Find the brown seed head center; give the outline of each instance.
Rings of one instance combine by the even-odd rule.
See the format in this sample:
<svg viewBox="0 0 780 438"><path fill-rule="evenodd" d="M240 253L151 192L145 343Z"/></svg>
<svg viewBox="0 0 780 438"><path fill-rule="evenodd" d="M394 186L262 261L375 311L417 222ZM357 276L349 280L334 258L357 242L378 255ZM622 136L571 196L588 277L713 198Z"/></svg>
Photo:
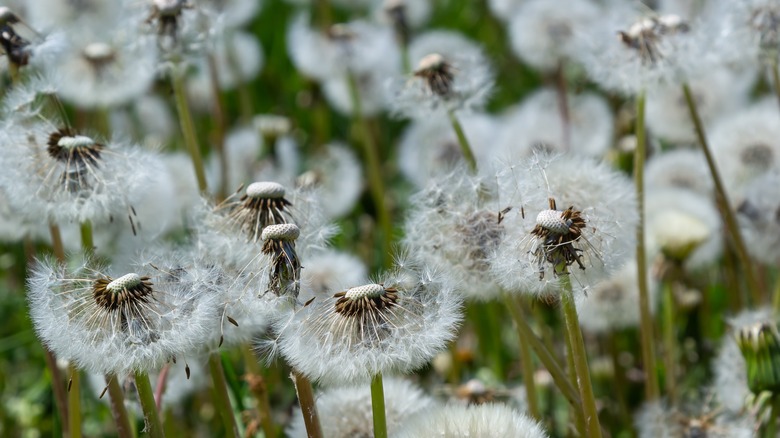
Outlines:
<svg viewBox="0 0 780 438"><path fill-rule="evenodd" d="M398 298L398 293L396 288L386 288L380 284L368 284L337 293L333 296L337 299L335 306L335 311L345 317L351 317L362 318L372 315L376 315L384 312L397 304Z"/></svg>
<svg viewBox="0 0 780 438"><path fill-rule="evenodd" d="M97 305L111 312L133 307L140 303L147 303L153 293L152 284L149 277L142 277L134 273L130 273L116 279L111 279L110 277L98 279L93 282L93 297Z"/></svg>

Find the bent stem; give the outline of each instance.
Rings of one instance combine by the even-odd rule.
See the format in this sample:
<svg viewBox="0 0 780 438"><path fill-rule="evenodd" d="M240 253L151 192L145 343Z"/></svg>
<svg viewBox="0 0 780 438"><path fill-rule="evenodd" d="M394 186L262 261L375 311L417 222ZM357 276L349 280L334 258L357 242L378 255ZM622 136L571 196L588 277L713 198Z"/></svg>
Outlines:
<svg viewBox="0 0 780 438"><path fill-rule="evenodd" d="M582 398L588 437L595 438L601 437L601 428L590 376L586 352L571 285L569 275L561 275L561 281L564 289L561 300L566 330L570 335L572 357L579 382L580 392Z"/></svg>
<svg viewBox="0 0 780 438"><path fill-rule="evenodd" d="M552 377L553 381L572 407L577 411L582 412L582 407L579 394L576 389L571 383L556 359L543 343L541 342L528 324L521 305L508 294L504 293L504 299L514 321L519 337L527 342Z"/></svg>
<svg viewBox="0 0 780 438"><path fill-rule="evenodd" d="M144 372L135 372L134 377L136 387L144 416L145 430L151 438L162 438L165 436L149 379L148 374Z"/></svg>
<svg viewBox="0 0 780 438"><path fill-rule="evenodd" d="M218 353L214 353L209 356L209 368L212 379L214 394L214 402L222 418L225 431L227 436L232 436L235 438L239 438L241 435L238 428L230 401L227 385L220 355Z"/></svg>
<svg viewBox="0 0 780 438"><path fill-rule="evenodd" d="M640 330L643 365L646 373L645 388L645 397L647 401L653 401L659 398L660 394L658 379L655 369L656 358L654 345L653 322L651 313L648 287L645 243L644 184L644 170L646 154L645 115L645 93L643 90L636 98L636 122L635 133L637 142L634 157L634 180L637 193L637 201L639 217L636 235L636 254L640 315Z"/></svg>
<svg viewBox="0 0 780 438"><path fill-rule="evenodd" d="M206 194L207 186L203 161L199 147L192 117L186 97L184 86L184 74L179 68L175 68L171 73L172 86L181 129L187 149L191 157L199 189L202 194Z"/></svg>
<svg viewBox="0 0 780 438"><path fill-rule="evenodd" d="M388 438L387 429L385 407L382 373L375 375L371 382L371 394L372 406L373 420L374 438Z"/></svg>
<svg viewBox="0 0 780 438"><path fill-rule="evenodd" d="M131 438L133 435L132 428L125 405L123 392L115 375L106 375L105 377L110 399L110 406L117 430L117 435L121 438Z"/></svg>
<svg viewBox="0 0 780 438"><path fill-rule="evenodd" d="M692 121L702 150L705 156L715 187L717 200L720 207L720 211L744 271L749 292L755 306L761 305L763 299L761 290L735 216L727 195L715 162L710 150L704 129L694 100L688 84L684 83L682 88Z"/></svg>
<svg viewBox="0 0 780 438"><path fill-rule="evenodd" d="M374 201L378 222L383 234L380 252L385 261L385 266L389 260L390 248L392 241L392 224L390 216L385 200L385 194L384 183L382 179L383 174L380 162L378 149L362 111L362 106L358 84L354 75L350 71L347 75L354 121L358 128L368 168L367 173L370 190Z"/></svg>
<svg viewBox="0 0 780 438"><path fill-rule="evenodd" d="M305 426L309 438L323 438L322 431L315 403L313 389L310 381L304 375L293 369L291 375L298 397Z"/></svg>
<svg viewBox="0 0 780 438"><path fill-rule="evenodd" d="M460 148L464 158L468 164L471 172L476 174L477 170L477 163L471 147L460 122L452 109L448 111L448 116L452 126L456 134Z"/></svg>
<svg viewBox="0 0 780 438"><path fill-rule="evenodd" d="M541 420L541 415L539 407L537 392L534 377L534 369L530 344L531 340L527 339L529 334L518 327L517 332L519 341L520 359L529 413L535 420ZM506 303L514 320L524 319L522 306L515 302L508 294L504 294L504 299L514 303Z"/></svg>
<svg viewBox="0 0 780 438"><path fill-rule="evenodd" d="M79 438L82 436L81 423L80 389L80 378L79 371L73 364L69 365L70 379L68 386L68 412L69 416L68 421L70 438Z"/></svg>

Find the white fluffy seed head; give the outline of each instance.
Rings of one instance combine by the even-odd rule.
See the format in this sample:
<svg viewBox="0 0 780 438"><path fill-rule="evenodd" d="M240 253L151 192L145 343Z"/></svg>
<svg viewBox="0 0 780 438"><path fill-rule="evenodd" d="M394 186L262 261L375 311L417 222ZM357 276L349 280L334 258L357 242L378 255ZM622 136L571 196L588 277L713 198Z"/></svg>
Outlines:
<svg viewBox="0 0 780 438"><path fill-rule="evenodd" d="M360 286L351 288L346 291L345 297L349 299L354 301L359 300L363 298L377 298L384 294L385 289L382 285L376 284L368 284Z"/></svg>
<svg viewBox="0 0 780 438"><path fill-rule="evenodd" d="M106 286L106 290L112 293L119 293L124 290L133 288L137 286L141 283L141 278L138 274L134 273L128 273L112 281Z"/></svg>
<svg viewBox="0 0 780 438"><path fill-rule="evenodd" d="M86 147L91 146L96 144L92 138L86 136L80 135L74 136L64 136L59 139L57 145L63 148L70 149L81 147Z"/></svg>
<svg viewBox="0 0 780 438"><path fill-rule="evenodd" d="M84 46L83 53L85 57L91 60L104 60L110 58L114 55L114 50L109 44L102 42L94 42Z"/></svg>
<svg viewBox="0 0 780 438"><path fill-rule="evenodd" d="M437 53L431 53L421 58L418 63L417 70L420 71L430 70L434 70L439 68L446 62L443 56Z"/></svg>
<svg viewBox="0 0 780 438"><path fill-rule="evenodd" d="M280 184L273 182L255 182L246 187L246 195L251 198L278 199L285 197L285 188Z"/></svg>
<svg viewBox="0 0 780 438"><path fill-rule="evenodd" d="M300 230L296 224L278 224L276 225L270 225L263 229L262 234L262 241L270 240L293 241L297 239L300 234Z"/></svg>
<svg viewBox="0 0 780 438"><path fill-rule="evenodd" d="M538 213L536 220L536 223L545 229L556 234L566 234L569 230L569 224L562 217L562 212L555 210L543 210Z"/></svg>
<svg viewBox="0 0 780 438"><path fill-rule="evenodd" d="M153 4L157 9L161 15L175 15L179 13L184 6L185 2L184 0L153 0Z"/></svg>

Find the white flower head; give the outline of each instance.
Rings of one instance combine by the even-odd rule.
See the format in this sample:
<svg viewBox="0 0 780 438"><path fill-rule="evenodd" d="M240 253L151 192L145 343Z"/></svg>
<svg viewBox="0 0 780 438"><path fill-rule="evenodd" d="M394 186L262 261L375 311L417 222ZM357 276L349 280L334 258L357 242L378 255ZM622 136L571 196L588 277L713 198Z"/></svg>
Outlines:
<svg viewBox="0 0 780 438"><path fill-rule="evenodd" d="M75 30L67 34L65 48L56 56L51 59L47 67L51 72L60 96L65 100L81 108L112 107L124 104L143 95L152 84L156 74L157 56L157 47L153 38L139 33L126 24L119 23L116 28L95 30L90 28Z"/></svg>
<svg viewBox="0 0 780 438"><path fill-rule="evenodd" d="M647 162L645 172L645 178L647 189L664 188L672 188L689 190L705 197L710 197L713 192L713 182L703 153L697 150L680 148L652 156Z"/></svg>
<svg viewBox="0 0 780 438"><path fill-rule="evenodd" d="M717 438L751 438L755 436L753 423L747 416L736 416L718 409L706 400L697 400L681 408L670 407L663 402L658 401L644 404L635 417L635 422L641 438L668 438L694 436L703 436Z"/></svg>
<svg viewBox="0 0 780 438"><path fill-rule="evenodd" d="M28 278L28 296L31 314L37 333L46 345L59 356L76 362L78 366L94 373L124 375L136 371L147 372L155 370L176 357L195 353L203 347L202 341L217 328L218 315L213 293L215 278L212 272L174 267L170 269L161 263L147 264L132 272L109 276L105 268L93 268L89 261L74 267L47 261L39 261Z"/></svg>
<svg viewBox="0 0 780 438"><path fill-rule="evenodd" d="M605 165L583 157L536 155L501 170L497 175L500 201L513 207L504 220L506 232L491 262L491 268L501 284L511 291L539 294L554 294L561 290L563 276L570 276L570 282L574 290L587 291L607 275L623 265L632 251L637 221L636 199L633 184L624 176Z"/></svg>
<svg viewBox="0 0 780 438"><path fill-rule="evenodd" d="M700 117L704 126L709 126L720 117L730 112L737 111L746 106L750 87L754 83L755 75L751 73L738 73L726 68L717 68L690 82L689 86ZM675 83L662 85L647 95L646 117L648 128L652 133L665 140L677 144L692 144L698 141L695 132L689 109L681 86Z"/></svg>
<svg viewBox="0 0 780 438"><path fill-rule="evenodd" d="M769 265L774 265L780 262L780 199L777 188L780 184L780 173L776 171L759 176L744 189L744 198L737 208L744 235L746 245L749 253L758 260Z"/></svg>
<svg viewBox="0 0 780 438"><path fill-rule="evenodd" d="M499 404L484 404L474 406L448 405L420 413L407 422L396 436L400 438L410 438L426 436L445 436L449 438L462 438L484 436L527 438L544 438L548 436L541 425L525 415L507 406Z"/></svg>
<svg viewBox="0 0 780 438"><path fill-rule="evenodd" d="M397 114L413 118L423 118L440 111L449 112L459 110L471 111L479 109L486 103L493 86L494 79L492 70L484 56L480 53L471 57L464 53L450 54L445 55L437 52L430 52L417 59L411 78L397 79L390 84L393 110Z"/></svg>
<svg viewBox="0 0 780 438"><path fill-rule="evenodd" d="M713 42L713 32L702 21L688 22L686 18L675 15L656 15L644 14L623 4L611 6L609 13L590 23L590 29L576 39L583 45L575 51L591 78L608 89L630 94L662 84L680 84L690 77L695 76L717 61L718 56L705 49Z"/></svg>
<svg viewBox="0 0 780 438"><path fill-rule="evenodd" d="M133 226L133 205L143 202L144 193L158 183L158 175L161 164L155 154L114 141L105 142L68 128L56 128L51 124L36 122L31 124L18 121L14 126L4 129L1 139L6 153L5 170L0 177L0 184L16 194L12 201L26 215L59 223L108 222L116 218L129 216Z"/></svg>
<svg viewBox="0 0 780 438"><path fill-rule="evenodd" d="M427 188L418 193L410 200L411 210L404 225L404 244L408 252L425 264L436 267L458 292L471 299L484 300L495 298L502 291L489 267L489 260L501 241L505 228L495 195L496 190L482 178L472 177L462 168L449 175L432 180Z"/></svg>
<svg viewBox="0 0 780 438"><path fill-rule="evenodd" d="M325 145L323 149L313 154L307 161L306 166L307 170L296 178L296 184L301 190L311 191L311 195L319 199L318 203L325 217L331 219L339 218L349 213L355 206L364 188L363 172L358 158L353 151L344 144L337 142L332 142Z"/></svg>
<svg viewBox="0 0 780 438"><path fill-rule="evenodd" d="M415 119L407 126L402 135L399 148L399 166L402 173L419 188L425 187L432 179L445 175L465 162L456 135L448 118L443 115L436 115L428 118ZM470 143L477 162L480 163L480 174L485 175L491 174L492 159L495 155L495 143L500 131L499 121L493 116L483 113L461 114L458 119Z"/></svg>
<svg viewBox="0 0 780 438"><path fill-rule="evenodd" d="M776 123L780 115L775 102L770 106L768 101L719 120L710 133L712 151L726 189L734 197L739 197L747 183L770 170L780 169L780 124Z"/></svg>
<svg viewBox="0 0 780 438"><path fill-rule="evenodd" d="M693 269L709 265L715 262L722 252L722 241L720 216L711 199L704 195L683 189L665 188L647 190L645 203L646 219L645 231L648 254L661 254L672 260L684 262L686 267Z"/></svg>
<svg viewBox="0 0 780 438"><path fill-rule="evenodd" d="M530 0L522 3L511 17L509 24L510 40L513 51L522 60L538 70L547 71L555 70L561 62L570 59L574 38L581 37L583 27L589 23L598 19L601 12L599 7L587 0L570 0L563 9L556 4L543 0Z"/></svg>
<svg viewBox="0 0 780 438"><path fill-rule="evenodd" d="M408 373L426 364L452 340L460 318L460 299L440 277L427 270L420 271L406 266L385 275L382 282L353 287L329 296L317 298L279 326L278 348L290 365L311 379L328 384L357 384L370 381L376 374Z"/></svg>
<svg viewBox="0 0 780 438"><path fill-rule="evenodd" d="M548 88L542 88L525 99L514 109L504 116L501 132L498 136L496 148L502 156L521 158L540 152L551 153L573 153L597 158L604 156L612 144L612 138L614 130L614 118L608 104L604 98L594 93L587 93L567 96L568 114L568 123L563 120L557 92ZM568 140L564 133L566 122L570 134Z"/></svg>
<svg viewBox="0 0 780 438"><path fill-rule="evenodd" d="M348 387L328 389L316 397L317 410L321 423L323 436L335 438L373 437L373 420L371 395L369 389L364 387ZM427 410L435 406L435 401L417 386L407 380L387 377L384 381L384 393L386 417L388 433L393 434L413 415ZM293 420L287 430L287 436L294 438L307 436L302 414L297 406L292 416Z"/></svg>
<svg viewBox="0 0 780 438"><path fill-rule="evenodd" d="M753 62L762 61L769 65L777 61L780 51L780 4L773 0L741 0L737 1L719 1L711 2L711 7L706 10L706 19L712 20L717 23L726 39L719 51L724 52L729 58L738 62Z"/></svg>

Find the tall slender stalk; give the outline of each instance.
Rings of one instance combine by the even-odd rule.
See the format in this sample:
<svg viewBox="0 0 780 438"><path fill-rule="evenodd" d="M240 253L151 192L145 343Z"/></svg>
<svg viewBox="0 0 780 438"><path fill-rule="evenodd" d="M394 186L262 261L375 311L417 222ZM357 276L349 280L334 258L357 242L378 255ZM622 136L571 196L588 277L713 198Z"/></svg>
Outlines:
<svg viewBox="0 0 780 438"><path fill-rule="evenodd" d="M688 84L683 84L682 88L692 121L702 150L704 154L715 186L716 194L721 214L728 230L744 272L748 289L754 305L760 305L763 301L763 295L755 273L735 216L710 149L697 107Z"/></svg>
<svg viewBox="0 0 780 438"><path fill-rule="evenodd" d="M504 299L514 321L519 337L527 342L545 367L552 377L553 381L572 407L576 410L582 412L582 406L579 393L569 380L555 357L536 336L528 324L521 306L514 298L505 293Z"/></svg>
<svg viewBox="0 0 780 438"><path fill-rule="evenodd" d="M184 72L176 66L171 73L171 78L175 101L181 129L187 149L192 161L199 189L201 193L206 193L207 189L207 183L205 175L205 171L200 149L198 143L193 120L187 100L184 87Z"/></svg>
<svg viewBox="0 0 780 438"><path fill-rule="evenodd" d="M116 376L112 375L106 375L105 378L108 388L110 400L110 407L117 429L117 435L121 438L131 438L133 435L133 431L125 405L124 400L124 395L122 389L119 384Z"/></svg>
<svg viewBox="0 0 780 438"><path fill-rule="evenodd" d="M226 435L236 438L240 438L241 434L237 425L231 404L224 372L224 371L219 353L214 353L209 356L209 368L212 379L214 394L214 401L222 419Z"/></svg>
<svg viewBox="0 0 780 438"><path fill-rule="evenodd" d="M63 243L59 226L53 223L49 225L50 230L50 234L52 241L52 250L58 262L64 263L66 260Z"/></svg>
<svg viewBox="0 0 780 438"><path fill-rule="evenodd" d="M246 368L246 372L244 378L247 382L250 390L256 400L259 419L265 435L268 438L274 438L276 435L276 430L273 421L267 387L265 380L262 375L260 367L255 357L252 353L250 346L246 345L241 348Z"/></svg>
<svg viewBox="0 0 780 438"><path fill-rule="evenodd" d="M566 347L566 353L565 357L567 364L567 374L572 386L579 389L579 382L575 363L574 362L574 353L571 332L567 330L564 330L564 335ZM585 417L584 406L583 404L582 409L573 412L574 416L575 426L579 436L584 437L588 436L588 432Z"/></svg>
<svg viewBox="0 0 780 438"><path fill-rule="evenodd" d="M385 202L385 193L382 169L377 145L371 133L366 120L363 114L359 88L355 76L351 72L347 74L353 113L354 122L360 133L363 148L368 167L366 171L371 192L374 202L378 221L382 236L382 245L380 252L384 260L386 266L390 259L387 255L389 254L392 241L392 225L389 211Z"/></svg>
<svg viewBox="0 0 780 438"><path fill-rule="evenodd" d="M373 418L374 438L388 438L385 407L383 383L382 373L375 375L371 382L371 394Z"/></svg>
<svg viewBox="0 0 780 438"><path fill-rule="evenodd" d="M80 387L80 376L79 371L72 363L69 367L70 379L68 385L68 412L69 416L68 421L70 438L79 438L82 436L81 423Z"/></svg>
<svg viewBox="0 0 780 438"><path fill-rule="evenodd" d="M643 365L646 373L645 388L645 397L647 401L653 401L659 398L660 394L658 379L655 369L656 358L654 345L653 322L651 313L648 287L645 242L644 179L644 170L646 154L645 115L645 92L643 91L636 97L636 125L635 129L636 141L636 149L634 155L634 179L637 195L639 219L636 236L636 260L637 264L640 314L640 330Z"/></svg>
<svg viewBox="0 0 780 438"><path fill-rule="evenodd" d="M94 249L94 241L92 227L91 222L88 220L80 224L80 230L82 249L84 253L88 255L93 253Z"/></svg>
<svg viewBox="0 0 780 438"><path fill-rule="evenodd" d="M565 62L561 59L554 75L558 110L561 118L561 125L563 141L563 146L565 151L571 151L571 118L568 97L567 85L564 72L565 68Z"/></svg>
<svg viewBox="0 0 780 438"><path fill-rule="evenodd" d="M310 381L304 375L293 369L291 373L291 377L294 383L306 429L309 438L323 438L322 430L319 419L315 402L313 389Z"/></svg>
<svg viewBox="0 0 780 438"><path fill-rule="evenodd" d="M539 407L539 403L534 376L534 371L533 360L531 356L531 349L530 344L531 340L527 339L528 335L527 331L517 328L517 333L519 341L520 359L529 413L534 419L541 420L541 413ZM508 303L508 307L513 316L513 319L525 319L524 315L520 314L515 318L515 312L523 312L522 306L516 303L512 304ZM508 301L515 301L507 294L503 297Z"/></svg>
<svg viewBox="0 0 780 438"><path fill-rule="evenodd" d="M597 438L602 436L600 423L592 385L582 333L580 327L573 293L568 275L562 275L561 282L564 287L561 301L564 317L566 330L570 333L573 360L579 382L580 394L582 398L588 437Z"/></svg>
<svg viewBox="0 0 780 438"><path fill-rule="evenodd" d="M69 421L70 417L68 408L69 402L69 397L66 393L64 385L63 387L64 380L57 365L57 360L55 355L49 350L47 346L42 344L44 351L47 365L52 375L52 387L64 430L69 430ZM52 249L56 259L60 263L66 262L63 244L59 227L55 224L51 223L49 226L52 243Z"/></svg>
<svg viewBox="0 0 780 438"><path fill-rule="evenodd" d="M469 142L460 122L454 112L451 109L448 113L449 120L456 134L460 148L464 158L468 164L472 173L477 173L477 162Z"/></svg>
<svg viewBox="0 0 780 438"><path fill-rule="evenodd" d="M139 399L144 415L145 430L150 438L164 438L165 434L162 425L157 407L155 402L154 395L149 379L148 374L144 372L135 372L134 378Z"/></svg>
<svg viewBox="0 0 780 438"><path fill-rule="evenodd" d="M675 336L674 319L674 300L671 280L665 280L663 286L663 331L664 346L665 380L666 393L672 405L676 405L677 397L676 377L677 357L677 352Z"/></svg>

